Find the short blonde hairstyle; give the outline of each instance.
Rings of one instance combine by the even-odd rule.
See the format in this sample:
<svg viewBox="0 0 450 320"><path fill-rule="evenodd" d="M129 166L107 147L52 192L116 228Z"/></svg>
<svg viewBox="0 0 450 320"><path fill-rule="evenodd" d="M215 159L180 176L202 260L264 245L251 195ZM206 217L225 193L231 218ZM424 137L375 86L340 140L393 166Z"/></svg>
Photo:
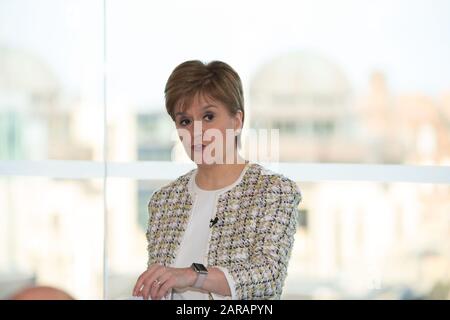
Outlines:
<svg viewBox="0 0 450 320"><path fill-rule="evenodd" d="M192 100L196 94L212 98L224 104L231 115L235 115L238 111L242 111L242 124L244 121L244 98L241 80L237 72L229 65L221 61L212 61L206 64L198 60L190 60L182 63L173 70L167 81L165 88L165 104L168 113L175 122L175 110L179 106L182 112L191 104Z"/></svg>

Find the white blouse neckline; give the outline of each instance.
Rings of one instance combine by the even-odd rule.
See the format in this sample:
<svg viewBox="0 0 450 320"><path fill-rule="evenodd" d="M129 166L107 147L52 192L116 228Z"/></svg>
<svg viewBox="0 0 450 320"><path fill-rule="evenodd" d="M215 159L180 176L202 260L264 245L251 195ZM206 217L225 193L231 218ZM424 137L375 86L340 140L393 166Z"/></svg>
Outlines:
<svg viewBox="0 0 450 320"><path fill-rule="evenodd" d="M190 178L189 185L189 189L192 194L221 194L228 191L240 183L246 172L250 166L250 162L246 162L245 166L241 172L240 176L232 183L226 186L219 189L208 190L200 188L197 184L195 180L198 170L198 169L193 170L193 171Z"/></svg>

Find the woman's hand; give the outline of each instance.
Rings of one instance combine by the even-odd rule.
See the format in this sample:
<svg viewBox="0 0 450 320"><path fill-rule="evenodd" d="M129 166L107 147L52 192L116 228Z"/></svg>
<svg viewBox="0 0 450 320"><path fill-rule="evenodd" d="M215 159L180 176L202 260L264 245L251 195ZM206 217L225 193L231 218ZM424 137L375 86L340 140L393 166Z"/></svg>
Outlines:
<svg viewBox="0 0 450 320"><path fill-rule="evenodd" d="M190 268L176 268L168 267L158 264L153 264L144 272L140 275L133 290L133 296L142 296L144 300L148 300L149 296L154 300L160 300L172 288L181 289L192 286L195 282L196 275L195 271Z"/></svg>

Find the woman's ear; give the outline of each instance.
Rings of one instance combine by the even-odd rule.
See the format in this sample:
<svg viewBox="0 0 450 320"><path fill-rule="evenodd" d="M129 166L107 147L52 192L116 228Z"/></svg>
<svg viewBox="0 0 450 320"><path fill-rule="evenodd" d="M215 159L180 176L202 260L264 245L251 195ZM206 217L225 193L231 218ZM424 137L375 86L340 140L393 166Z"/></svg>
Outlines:
<svg viewBox="0 0 450 320"><path fill-rule="evenodd" d="M241 133L239 132L242 130L243 124L242 122L243 114L241 110L238 110L235 115L235 123L234 128L235 132Z"/></svg>

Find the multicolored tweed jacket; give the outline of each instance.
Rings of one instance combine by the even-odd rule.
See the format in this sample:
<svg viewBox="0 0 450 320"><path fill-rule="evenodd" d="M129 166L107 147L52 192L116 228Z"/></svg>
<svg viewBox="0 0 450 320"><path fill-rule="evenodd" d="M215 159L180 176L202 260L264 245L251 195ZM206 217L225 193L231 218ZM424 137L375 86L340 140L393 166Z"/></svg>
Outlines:
<svg viewBox="0 0 450 320"><path fill-rule="evenodd" d="M256 163L249 163L247 170L239 183L231 189L217 197L217 209L215 215L219 221L211 228L206 261L208 266L221 266L227 268L234 280L237 299L280 299L285 280L297 225L298 213L298 205L301 200L301 193L296 183L284 176L273 172ZM194 169L155 191L148 204L149 220L146 236L148 243L148 267L155 262L169 267L173 264L189 219L194 200L188 190L188 181ZM209 299L214 299L210 293Z"/></svg>

